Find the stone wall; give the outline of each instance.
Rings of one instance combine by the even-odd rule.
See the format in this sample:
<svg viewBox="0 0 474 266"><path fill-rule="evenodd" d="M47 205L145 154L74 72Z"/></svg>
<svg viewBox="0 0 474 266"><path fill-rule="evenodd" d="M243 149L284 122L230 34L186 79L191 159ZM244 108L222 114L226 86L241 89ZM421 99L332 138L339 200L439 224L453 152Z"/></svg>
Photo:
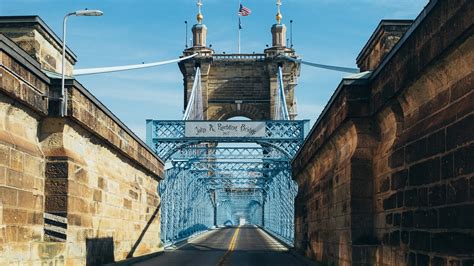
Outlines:
<svg viewBox="0 0 474 266"><path fill-rule="evenodd" d="M62 45L62 41L44 22L39 16L2 16L0 19L0 32L12 40L21 48L26 52L34 59L40 63L43 69L49 71L57 73L61 73ZM75 54L68 48L66 50L66 57L65 72L67 76L72 76L73 65L75 64L77 59Z"/></svg>
<svg viewBox="0 0 474 266"><path fill-rule="evenodd" d="M38 265L42 263L58 265L79 265L107 263L161 251L159 213L160 199L157 193L158 182L163 175L163 164L150 149L79 83L72 80L67 80L68 108L67 117L58 117L58 101L53 98L59 94L60 82L56 75L46 76L43 71L45 62L38 62L9 39L0 34L0 264Z"/></svg>
<svg viewBox="0 0 474 266"><path fill-rule="evenodd" d="M474 261L474 200L473 196L474 112L473 74L474 48L473 28L474 6L473 1L457 1L455 5L447 1L431 1L408 32L372 73L343 80L310 134L304 146L293 162L294 176L299 185L299 193L296 202L296 248L312 259L333 265L472 265ZM359 97L350 97L359 91Z"/></svg>

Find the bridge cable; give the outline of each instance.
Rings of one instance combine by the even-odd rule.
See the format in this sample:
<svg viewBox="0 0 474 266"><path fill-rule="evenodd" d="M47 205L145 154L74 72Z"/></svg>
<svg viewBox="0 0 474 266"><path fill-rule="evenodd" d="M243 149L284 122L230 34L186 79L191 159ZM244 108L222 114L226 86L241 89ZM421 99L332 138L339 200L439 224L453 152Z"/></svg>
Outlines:
<svg viewBox="0 0 474 266"><path fill-rule="evenodd" d="M360 73L360 70L356 68L352 68L335 66L321 64L305 61L301 59L297 59L290 57L286 55L281 54L280 56L291 61L295 62L314 67L319 68L336 71L350 73Z"/></svg>
<svg viewBox="0 0 474 266"><path fill-rule="evenodd" d="M183 118L183 120L203 120L203 104L202 93L201 76L201 72L200 67L197 67L194 81L189 101L188 102Z"/></svg>
<svg viewBox="0 0 474 266"><path fill-rule="evenodd" d="M184 57L177 59L170 60L158 62L143 64L128 65L124 66L108 67L95 68L77 69L73 70L73 75L76 76L89 75L107 73L132 70L147 68L178 62L186 60L194 57L198 55L197 53L192 55Z"/></svg>
<svg viewBox="0 0 474 266"><path fill-rule="evenodd" d="M278 120L289 120L289 113L286 101L286 99L283 81L282 67L280 65L278 68L278 94L276 99L275 108L275 119Z"/></svg>

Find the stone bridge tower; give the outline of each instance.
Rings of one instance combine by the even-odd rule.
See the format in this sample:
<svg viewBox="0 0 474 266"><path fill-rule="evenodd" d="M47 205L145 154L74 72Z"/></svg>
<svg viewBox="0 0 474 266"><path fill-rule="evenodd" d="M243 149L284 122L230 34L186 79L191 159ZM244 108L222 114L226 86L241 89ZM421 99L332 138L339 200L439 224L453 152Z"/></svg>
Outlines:
<svg viewBox="0 0 474 266"><path fill-rule="evenodd" d="M281 15L278 11L276 24L271 27L272 38L272 47L265 49L263 54L215 54L213 50L206 45L207 28L202 22L203 17L200 12L197 17L198 23L192 27L193 37L193 46L183 52L185 56L197 53L196 57L180 62L179 66L184 78L184 107L185 109L192 90L197 65L201 67L201 78L204 116L204 120L224 120L237 116L244 116L254 120L274 120L274 105L278 90L278 66L282 66L283 80L287 104L291 119L295 119L297 113L296 102L294 91L300 71L300 64L281 57L281 54L296 58L294 49L286 47L286 26L281 23Z"/></svg>

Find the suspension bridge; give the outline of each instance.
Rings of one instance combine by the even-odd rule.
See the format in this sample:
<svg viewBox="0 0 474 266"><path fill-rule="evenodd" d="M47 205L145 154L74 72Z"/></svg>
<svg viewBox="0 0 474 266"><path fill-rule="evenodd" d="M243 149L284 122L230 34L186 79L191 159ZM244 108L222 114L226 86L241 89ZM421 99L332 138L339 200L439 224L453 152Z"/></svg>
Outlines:
<svg viewBox="0 0 474 266"><path fill-rule="evenodd" d="M350 73L359 73L358 69L326 65L304 61L296 56L294 49L286 47L286 26L281 23L280 2L278 0L277 23L272 27L273 45L262 54L215 54L213 50L206 46L207 28L202 22L201 0L198 4L197 24L193 28L193 46L185 50L181 58L159 62L134 65L73 70L75 76L134 70L178 62L185 78L184 96L186 103L182 120L176 121L160 120L147 120L147 143L166 164L165 176L158 189L161 200L161 239L167 250L178 250L174 254L162 256L150 263L169 263L175 265L193 264L212 265L225 265L228 261L232 265L306 265L307 262L282 252L294 246L294 202L298 189L296 182L292 180L291 161L303 143L309 131L309 120L296 120L297 105L294 92L301 64L319 68ZM217 105L220 110L218 117L211 109ZM244 117L250 120L228 120L233 117ZM229 253L235 250L236 255L230 260ZM198 251L212 251L205 254Z"/></svg>
<svg viewBox="0 0 474 266"><path fill-rule="evenodd" d="M192 43L179 56L163 61L130 65L75 69L76 55L66 47L65 29L61 40L39 16L0 16L0 265L101 265L119 262L128 265L309 265L316 263L327 265L470 265L474 263L474 207L473 78L474 40L473 35L474 1L459 0L455 6L449 1L431 0L415 20L382 20L356 59L358 69L329 65L301 58L291 44L287 46L286 27L282 22L281 1L277 0L276 22L270 28L272 43L259 53L218 54L207 42L208 29L203 22L202 2L198 1L197 21L192 28ZM160 120L159 114L146 121L146 141L142 140L75 78L80 76L158 67L174 63L183 76L183 112L180 120ZM297 83L303 66L347 73L312 128L307 120L298 120ZM101 16L101 10L80 10L67 13L63 26L70 16Z"/></svg>

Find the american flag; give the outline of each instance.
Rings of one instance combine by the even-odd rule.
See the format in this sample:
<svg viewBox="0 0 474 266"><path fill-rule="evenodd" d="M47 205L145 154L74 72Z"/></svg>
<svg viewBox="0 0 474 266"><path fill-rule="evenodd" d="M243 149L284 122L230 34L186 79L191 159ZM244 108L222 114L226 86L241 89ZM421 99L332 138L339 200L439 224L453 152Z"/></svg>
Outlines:
<svg viewBox="0 0 474 266"><path fill-rule="evenodd" d="M250 9L246 7L241 4L240 3L240 7L239 10L238 15L243 16L247 16L251 14L251 10Z"/></svg>

